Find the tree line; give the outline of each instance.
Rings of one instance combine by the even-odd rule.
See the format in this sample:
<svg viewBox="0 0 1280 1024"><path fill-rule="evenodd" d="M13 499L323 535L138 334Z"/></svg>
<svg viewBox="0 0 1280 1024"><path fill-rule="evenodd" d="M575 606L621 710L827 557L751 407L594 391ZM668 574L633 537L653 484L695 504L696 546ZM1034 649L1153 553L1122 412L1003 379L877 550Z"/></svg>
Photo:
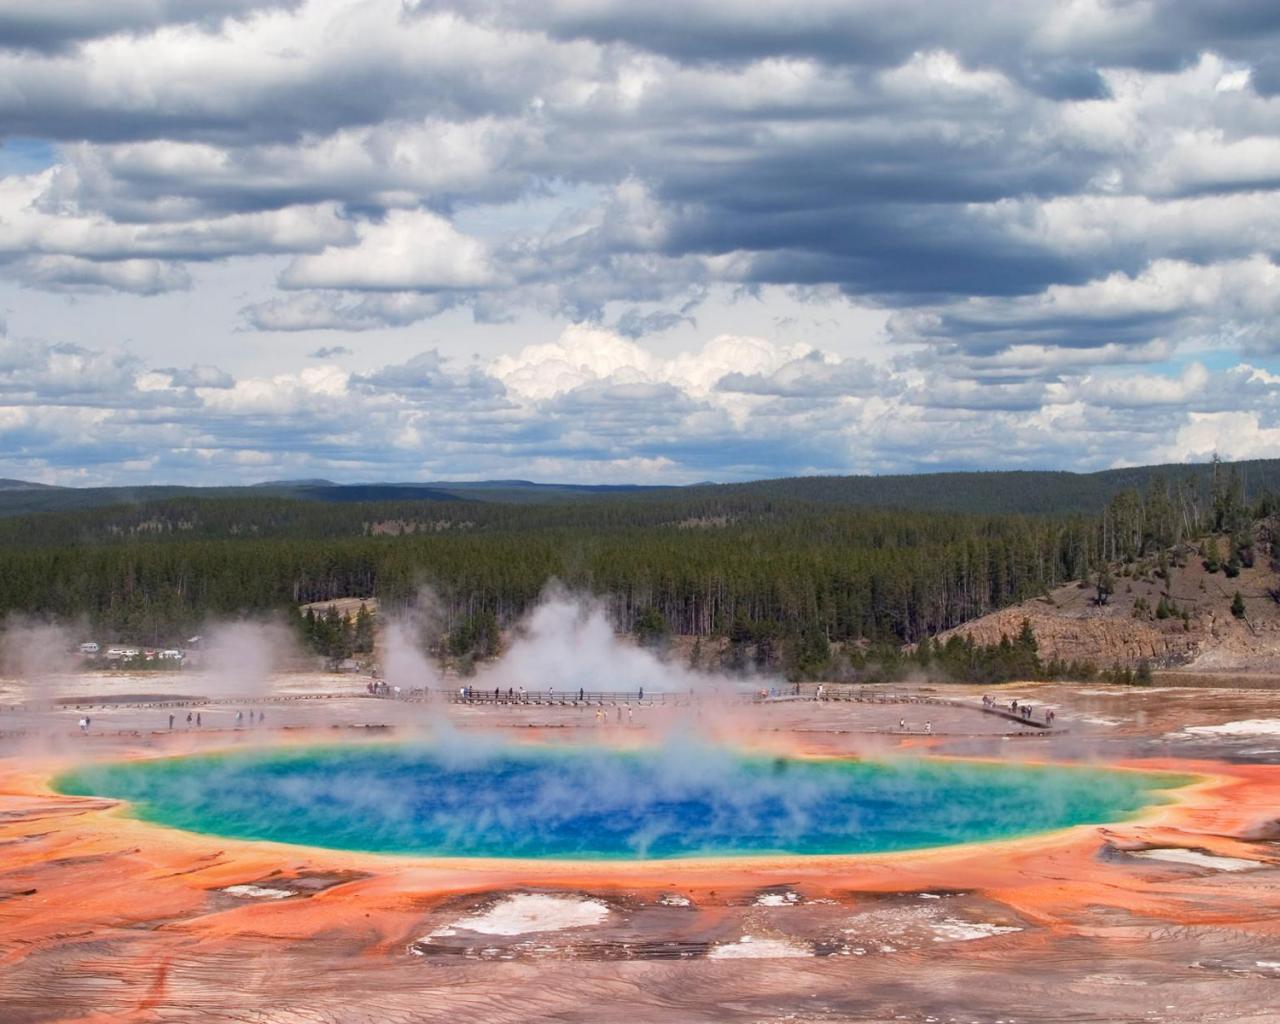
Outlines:
<svg viewBox="0 0 1280 1024"><path fill-rule="evenodd" d="M983 515L841 506L745 489L626 497L541 505L468 502L319 503L272 497L180 499L124 508L87 510L0 521L0 619L9 613L84 622L97 638L159 645L190 634L210 618L267 613L348 597L376 598L389 614L412 607L429 588L457 656L486 656L497 634L529 609L553 580L606 602L619 629L636 631L644 642L668 633L727 640L731 658L782 663L798 677L827 664L832 643L859 650L899 648L1068 582L1097 576L1111 562L1142 557L1210 532L1228 535L1224 563L1250 558L1253 519L1273 515L1280 506L1265 493L1250 500L1239 468L1214 465L1191 480L1147 474L1144 490L1123 489L1095 516ZM306 626L310 646L327 654L359 650L357 622L332 624L325 613Z"/></svg>

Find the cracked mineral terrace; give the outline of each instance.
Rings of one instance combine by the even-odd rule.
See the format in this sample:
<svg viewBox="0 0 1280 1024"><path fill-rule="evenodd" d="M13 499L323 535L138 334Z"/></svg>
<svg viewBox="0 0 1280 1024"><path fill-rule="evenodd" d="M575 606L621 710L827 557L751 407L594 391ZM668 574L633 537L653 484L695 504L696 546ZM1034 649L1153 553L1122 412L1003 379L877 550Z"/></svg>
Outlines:
<svg viewBox="0 0 1280 1024"><path fill-rule="evenodd" d="M533 743L599 742L635 747L695 722L711 739L766 751L848 757L914 754L1116 766L1192 775L1198 780L1133 820L988 843L882 855L613 862L430 860L228 839L148 825L111 800L58 795L49 780L84 759L142 758L259 745L368 740L441 728L443 708L367 698L362 681L293 675L254 698L267 724L236 731L233 705L205 705L201 729L167 728L167 710L145 696L145 680L68 677L54 684L64 703L29 704L20 680L0 680L0 1020L7 1024L61 1021L291 1022L722 1021L1114 1022L1275 1022L1280 995L1280 772L1268 723L1280 717L1273 692L1018 685L988 693L1058 707L1061 730L1018 736L1018 724L981 713L978 689L946 687L951 704L798 702L637 708L627 723L599 725L591 710L569 706L462 706L447 711L452 743L490 733ZM933 733L900 732L899 722L928 714ZM113 687L132 699L107 701Z"/></svg>

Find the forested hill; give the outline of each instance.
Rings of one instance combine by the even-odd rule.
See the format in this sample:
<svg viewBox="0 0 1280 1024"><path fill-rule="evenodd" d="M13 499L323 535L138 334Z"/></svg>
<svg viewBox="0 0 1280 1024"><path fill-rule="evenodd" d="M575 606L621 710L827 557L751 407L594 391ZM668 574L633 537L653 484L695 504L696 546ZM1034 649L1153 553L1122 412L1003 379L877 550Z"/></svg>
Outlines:
<svg viewBox="0 0 1280 1024"><path fill-rule="evenodd" d="M1191 484L1200 491L1208 491L1215 470L1212 462L1196 464L1170 464L1126 468L1084 474L1056 471L959 472L881 476L827 476L778 479L711 487L686 487L685 493L768 497L860 507L892 507L977 514L1044 515L1096 515L1117 495L1127 490L1146 492L1154 478L1173 484ZM1218 472L1238 470L1246 501L1267 492L1280 493L1280 459L1218 463Z"/></svg>
<svg viewBox="0 0 1280 1024"><path fill-rule="evenodd" d="M909 643L1095 572L1107 562L1132 561L1211 534L1230 536L1228 559L1251 559L1253 523L1280 510L1275 498L1257 491L1268 467L1257 463L1173 473L1127 471L1126 484L1098 513L1021 515L963 512L908 507L910 490L885 491L897 508L872 508L839 497L840 481L801 480L736 486L668 489L650 494L622 491L556 503L464 500L331 501L280 496L254 487L223 498L172 497L156 502L0 519L0 623L11 613L85 622L100 639L160 643L195 632L207 619L244 613L295 613L299 604L375 596L389 613L410 604L429 586L449 629L480 616L505 626L525 612L553 579L607 601L620 629L655 628L701 636L776 638L791 650L814 639ZM1035 474L963 474L957 480L1003 480L1023 494L1039 487ZM308 481L290 486L326 488L327 482Z"/></svg>
<svg viewBox="0 0 1280 1024"><path fill-rule="evenodd" d="M169 485L76 488L51 486L15 480L0 480L0 517L130 505L147 505L165 500L251 499L269 497L324 503L407 501L479 501L526 504L555 503L625 494L658 493L677 488L622 485L598 485L540 484L526 481L504 480L475 482L338 484L324 480L281 481L244 486L200 487Z"/></svg>
<svg viewBox="0 0 1280 1024"><path fill-rule="evenodd" d="M191 536L185 529L143 529L127 537L62 544L9 536L0 551L0 621L9 613L88 622L100 639L157 643L196 632L207 618L288 609L341 597L376 597L387 612L413 603L424 586L430 588L448 626L481 613L508 625L528 609L553 579L607 601L620 628L632 629L645 614L658 613L671 631L705 636L762 628L820 630L831 639L886 638L913 640L1034 594L1086 571L1097 540L1092 522L793 506L739 519L693 517L659 523L633 518L626 503L605 503L610 515L587 525L572 507L419 528L409 533L302 536L287 528L229 536ZM274 507L282 516L294 513L297 502ZM363 506L329 507L359 512Z"/></svg>
<svg viewBox="0 0 1280 1024"><path fill-rule="evenodd" d="M730 484L703 484L684 486L538 484L523 480L411 482L340 484L325 480L279 481L249 486L189 487L169 485L87 488L59 487L0 479L0 517L125 505L145 505L166 500L283 498L323 503L462 501L508 504L560 504L625 498L641 502L677 500L731 506L762 501L799 501L859 507L888 507L978 514L1045 515L1098 514L1114 496L1130 488L1144 492L1154 477L1177 483L1192 481L1202 490L1209 486L1213 463L1134 467L1086 474L1052 471L957 472L879 476L832 476L785 478ZM1280 459L1244 461L1230 464L1239 470L1246 498L1268 491L1280 493Z"/></svg>

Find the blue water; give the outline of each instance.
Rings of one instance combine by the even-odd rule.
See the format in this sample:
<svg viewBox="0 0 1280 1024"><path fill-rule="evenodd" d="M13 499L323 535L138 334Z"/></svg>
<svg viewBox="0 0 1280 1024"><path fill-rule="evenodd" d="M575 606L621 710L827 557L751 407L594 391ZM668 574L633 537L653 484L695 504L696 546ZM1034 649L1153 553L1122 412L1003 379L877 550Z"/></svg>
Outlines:
<svg viewBox="0 0 1280 1024"><path fill-rule="evenodd" d="M922 760L887 761L803 760L750 756L715 747L622 753L600 748L492 747L461 753L426 746L388 745L297 748L83 766L56 781L62 792L124 799L145 820L201 833L372 852L469 857L576 858L669 858L704 855L869 853L986 840L1124 818L1163 798L1159 790L1184 782L1175 777L1090 769L1029 767Z"/></svg>

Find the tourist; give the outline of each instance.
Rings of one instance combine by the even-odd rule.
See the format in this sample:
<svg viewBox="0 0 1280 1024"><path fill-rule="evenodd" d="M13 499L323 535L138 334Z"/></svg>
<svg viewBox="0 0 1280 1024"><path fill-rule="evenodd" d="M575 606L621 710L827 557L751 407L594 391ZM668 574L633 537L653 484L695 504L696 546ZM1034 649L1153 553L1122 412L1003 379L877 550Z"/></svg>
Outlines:
<svg viewBox="0 0 1280 1024"><path fill-rule="evenodd" d="M192 723L193 717L192 713L188 712L186 719L186 724L189 730Z"/></svg>
<svg viewBox="0 0 1280 1024"><path fill-rule="evenodd" d="M526 699L526 691L523 685L519 687L519 699L521 703L524 703Z"/></svg>
<svg viewBox="0 0 1280 1024"><path fill-rule="evenodd" d="M235 718L236 728L240 728L243 722L243 711L237 710Z"/></svg>
<svg viewBox="0 0 1280 1024"><path fill-rule="evenodd" d="M196 715L196 726L198 729L202 727L202 713L198 712Z"/></svg>
<svg viewBox="0 0 1280 1024"><path fill-rule="evenodd" d="M638 692L638 700L643 702L644 696L644 690L642 685Z"/></svg>
<svg viewBox="0 0 1280 1024"><path fill-rule="evenodd" d="M168 727L169 731L173 730L175 720L175 716L173 713L169 713L168 718Z"/></svg>
<svg viewBox="0 0 1280 1024"><path fill-rule="evenodd" d="M82 734L86 734L88 729L88 719L82 716L79 721L79 727Z"/></svg>
<svg viewBox="0 0 1280 1024"><path fill-rule="evenodd" d="M616 723L620 726L622 722L622 709L619 705L616 710Z"/></svg>
<svg viewBox="0 0 1280 1024"><path fill-rule="evenodd" d="M585 691L583 687L580 687L579 694L578 698L579 702L583 702L585 698Z"/></svg>
<svg viewBox="0 0 1280 1024"><path fill-rule="evenodd" d="M629 704L627 707L627 722L628 726L632 725L634 720L633 710Z"/></svg>
<svg viewBox="0 0 1280 1024"><path fill-rule="evenodd" d="M906 731L906 725L905 718L901 718L899 723L899 727L900 731Z"/></svg>
<svg viewBox="0 0 1280 1024"><path fill-rule="evenodd" d="M265 720L265 712L260 710L258 713L258 722L260 726Z"/></svg>
<svg viewBox="0 0 1280 1024"><path fill-rule="evenodd" d="M927 720L925 724L925 730L926 734L932 734L932 725L931 720Z"/></svg>

